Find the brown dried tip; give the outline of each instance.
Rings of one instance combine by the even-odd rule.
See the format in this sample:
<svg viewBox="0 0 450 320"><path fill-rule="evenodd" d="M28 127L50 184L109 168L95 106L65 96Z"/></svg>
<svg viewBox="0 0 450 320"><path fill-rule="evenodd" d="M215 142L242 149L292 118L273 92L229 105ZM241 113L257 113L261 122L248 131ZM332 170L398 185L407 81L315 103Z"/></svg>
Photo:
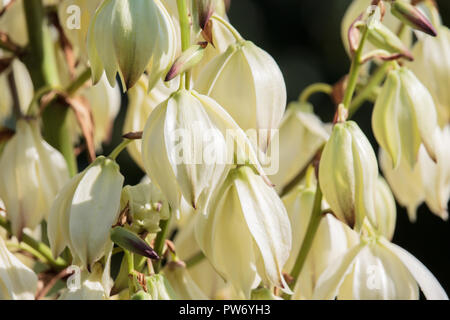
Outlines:
<svg viewBox="0 0 450 320"><path fill-rule="evenodd" d="M205 27L209 21L215 10L215 1L213 0L196 0L197 5L198 15L199 24L202 29L205 29Z"/></svg>
<svg viewBox="0 0 450 320"><path fill-rule="evenodd" d="M124 139L133 140L138 140L142 139L143 132L141 131L137 132L131 132L127 133L122 136Z"/></svg>
<svg viewBox="0 0 450 320"><path fill-rule="evenodd" d="M206 24L201 33L203 38L214 47L215 47L214 42L212 31L212 29L213 25L211 20L209 20Z"/></svg>
<svg viewBox="0 0 450 320"><path fill-rule="evenodd" d="M429 20L421 11L411 4L401 0L397 0L391 4L391 13L408 26L432 36L437 36L437 31Z"/></svg>

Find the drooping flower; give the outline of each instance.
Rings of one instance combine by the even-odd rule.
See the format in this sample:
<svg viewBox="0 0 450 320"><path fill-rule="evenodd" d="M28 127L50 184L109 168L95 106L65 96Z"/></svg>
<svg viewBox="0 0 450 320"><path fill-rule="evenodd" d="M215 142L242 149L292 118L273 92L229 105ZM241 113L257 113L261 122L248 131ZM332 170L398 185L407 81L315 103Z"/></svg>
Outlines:
<svg viewBox="0 0 450 320"><path fill-rule="evenodd" d="M5 241L0 236L0 300L34 300L37 292L37 287L38 277L31 269L26 266L7 249Z"/></svg>
<svg viewBox="0 0 450 320"><path fill-rule="evenodd" d="M96 84L100 79L104 70L112 87L115 83L116 73L120 75L124 88L131 89L146 70L149 75L148 91L152 89L159 79L165 76L175 57L176 49L176 37L174 27L168 13L159 0L143 1L113 0L106 0L101 4L91 22L87 38L88 54L92 69L93 80Z"/></svg>
<svg viewBox="0 0 450 320"><path fill-rule="evenodd" d="M431 158L435 159L435 154L434 135L438 126L436 112L436 108L431 95L425 87L409 69L402 67L401 68L390 71L382 90L377 99L374 109L372 119L372 126L375 136L381 147L389 153L395 168L399 166L402 156L412 169L417 162L419 149L422 142Z"/></svg>
<svg viewBox="0 0 450 320"><path fill-rule="evenodd" d="M263 179L247 166L243 166L232 171L218 192L211 205L206 215L199 215L196 228L196 235L197 241L203 252L220 275L233 286L238 295L248 299L252 291L261 281L269 287L275 286L290 294L290 290L282 274L283 267L287 260L291 249L291 227L285 207L273 188L269 187Z"/></svg>
<svg viewBox="0 0 450 320"><path fill-rule="evenodd" d="M450 93L447 89L450 85L450 31L446 26L442 25L438 27L438 34L435 38L427 36L418 37L419 39L413 48L412 52L414 56L415 60L407 65L422 83L427 87L433 98L437 111L439 123L442 127L450 122Z"/></svg>
<svg viewBox="0 0 450 320"><path fill-rule="evenodd" d="M442 130L438 130L436 137L436 162L430 159L423 147L419 153L419 163L425 194L425 201L431 211L446 221L448 218L448 204L450 196L450 169L449 165L450 161L450 126L448 125Z"/></svg>
<svg viewBox="0 0 450 320"><path fill-rule="evenodd" d="M353 228L360 229L366 216L376 227L375 208L375 196L378 173L378 166L375 154L370 143L364 134L355 122L351 121L343 123L338 123L334 126L332 134L323 151L319 169L319 179L324 197L337 217L337 218L346 223Z"/></svg>
<svg viewBox="0 0 450 320"><path fill-rule="evenodd" d="M102 156L97 158L88 168L71 179L59 193L51 209L48 224L48 234L53 255L57 257L63 250L68 245L74 257L75 264L80 264L88 269L105 254L105 249L110 241L109 237L111 227L116 221L119 214L120 204L120 199L124 178L119 171L119 167L115 161Z"/></svg>
<svg viewBox="0 0 450 320"><path fill-rule="evenodd" d="M275 60L266 52L249 41L242 40L230 45L224 53L214 58L202 71L194 87L200 92L216 100L228 112L244 131L251 130L258 140L252 142L265 153L273 134L272 130L277 130L286 107L286 89L283 76Z"/></svg>
<svg viewBox="0 0 450 320"><path fill-rule="evenodd" d="M385 177L396 198L400 205L406 207L409 218L412 222L416 221L417 213L417 207L423 202L425 197L423 184L421 174L420 165L416 165L412 170L403 158L402 158L397 168L394 168L391 158L387 152L380 148L379 157L379 163Z"/></svg>
<svg viewBox="0 0 450 320"><path fill-rule="evenodd" d="M233 164L235 153L238 161L245 163L249 161L262 172L255 153L244 133L222 107L212 99L193 91L180 90L175 93L152 112L145 126L142 142L142 157L147 172L152 182L156 183L167 198L173 210L179 210L181 195L192 207L205 209L213 190L225 177ZM236 153L227 147L227 138L229 134L236 136L237 148Z"/></svg>
<svg viewBox="0 0 450 320"><path fill-rule="evenodd" d="M446 293L434 276L418 259L405 250L387 240L383 237L363 237L360 242L350 248L338 258L323 272L318 281L313 297L315 299L334 299L337 295L339 299L366 300L417 300L419 296L419 285L427 300L448 300Z"/></svg>
<svg viewBox="0 0 450 320"><path fill-rule="evenodd" d="M20 237L24 228L35 229L48 216L50 208L58 193L69 179L69 174L66 162L61 154L47 143L42 138L37 120L17 120L16 133L13 138L8 141L2 153L0 160L0 197L4 202L8 219L11 223L13 234Z"/></svg>

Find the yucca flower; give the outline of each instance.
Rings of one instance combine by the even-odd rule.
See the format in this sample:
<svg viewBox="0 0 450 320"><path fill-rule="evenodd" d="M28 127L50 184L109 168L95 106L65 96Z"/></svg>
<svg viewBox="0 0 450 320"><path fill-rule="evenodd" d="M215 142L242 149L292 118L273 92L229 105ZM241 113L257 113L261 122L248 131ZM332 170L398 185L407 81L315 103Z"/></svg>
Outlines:
<svg viewBox="0 0 450 320"><path fill-rule="evenodd" d="M435 150L434 135L438 126L437 122L436 109L433 99L429 92L426 88L409 69L402 67L389 72L387 79L378 97L373 111L372 120L372 126L375 137L382 148L387 151L391 158L395 169L399 166L402 156L412 169L417 162L419 149L423 142L428 153L432 159L436 159Z"/></svg>
<svg viewBox="0 0 450 320"><path fill-rule="evenodd" d="M104 256L107 245L111 242L109 238L111 226L116 222L119 214L121 193L124 177L120 174L119 167L115 161L101 156L96 159L90 166L70 180L59 193L52 206L48 222L48 234L53 255L58 257L67 245L70 249L74 258L74 264L78 264L88 269L97 261Z"/></svg>
<svg viewBox="0 0 450 320"><path fill-rule="evenodd" d="M159 79L165 76L175 58L176 50L176 36L173 24L166 10L159 0L144 1L112 0L105 0L97 10L91 22L87 38L88 54L92 70L93 82L97 83L100 79L104 70L111 86L115 86L115 74L119 73L124 89L131 89L146 70L149 75L148 91L152 89Z"/></svg>
<svg viewBox="0 0 450 320"><path fill-rule="evenodd" d="M231 172L213 200L207 214L199 216L196 232L197 241L203 252L220 275L232 285L238 295L242 298L250 298L251 292L261 281L268 287L276 286L289 294L291 292L282 274L283 268L289 256L292 244L291 237L291 227L285 207L273 188L267 185L265 181L249 167L243 166Z"/></svg>
<svg viewBox="0 0 450 320"><path fill-rule="evenodd" d="M337 218L346 223L353 228L360 229L366 216L376 227L375 208L375 196L378 173L378 166L375 154L370 143L364 134L355 122L348 121L343 123L338 123L334 126L333 131L323 151L320 163L319 172L319 179L323 194Z"/></svg>
<svg viewBox="0 0 450 320"><path fill-rule="evenodd" d="M38 277L31 269L26 266L15 256L7 249L5 241L0 236L0 300L34 300L37 292L37 287Z"/></svg>
<svg viewBox="0 0 450 320"><path fill-rule="evenodd" d="M197 91L214 99L228 112L244 131L252 130L258 140L252 142L264 152L266 152L273 134L272 130L277 130L286 107L286 89L283 76L275 60L265 51L258 47L250 41L241 40L229 46L224 53L214 58L202 71L195 85Z"/></svg>

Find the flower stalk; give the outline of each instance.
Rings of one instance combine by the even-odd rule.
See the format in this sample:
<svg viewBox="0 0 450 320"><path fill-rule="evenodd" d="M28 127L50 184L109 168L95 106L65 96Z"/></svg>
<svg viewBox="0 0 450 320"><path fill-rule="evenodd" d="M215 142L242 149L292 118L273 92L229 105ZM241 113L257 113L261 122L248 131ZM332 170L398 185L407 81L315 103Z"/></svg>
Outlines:
<svg viewBox="0 0 450 320"><path fill-rule="evenodd" d="M177 6L180 19L181 36L182 52L186 51L190 46L190 38L191 26L189 18L189 13L186 0L177 0ZM188 71L184 73L184 82L184 86L188 91L190 88L190 72ZM183 85L183 80L181 80L181 85Z"/></svg>

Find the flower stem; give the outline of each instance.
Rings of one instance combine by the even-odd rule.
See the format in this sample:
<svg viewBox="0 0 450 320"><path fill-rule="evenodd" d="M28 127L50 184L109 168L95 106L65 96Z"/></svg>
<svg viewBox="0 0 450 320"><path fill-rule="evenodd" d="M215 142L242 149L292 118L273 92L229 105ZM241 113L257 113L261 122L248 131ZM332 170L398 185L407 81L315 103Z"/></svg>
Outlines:
<svg viewBox="0 0 450 320"><path fill-rule="evenodd" d="M165 241L167 238L169 231L169 229L172 213L169 218L169 219L160 221L160 227L161 231L158 233L154 243L154 249L160 258L160 259L153 262L154 266L154 269L155 273L159 273L161 266Z"/></svg>
<svg viewBox="0 0 450 320"><path fill-rule="evenodd" d="M199 263L204 260L205 256L203 252L200 251L185 261L186 267L187 268L191 268L198 264Z"/></svg>
<svg viewBox="0 0 450 320"><path fill-rule="evenodd" d="M181 33L181 37L182 51L187 50L190 46L190 40L191 26L189 18L189 12L186 0L177 0L177 4ZM184 75L185 78L184 83L185 88L188 90L190 89L190 73L188 70Z"/></svg>
<svg viewBox="0 0 450 320"><path fill-rule="evenodd" d="M375 71L366 85L358 94L353 100L350 105L349 110L349 117L352 117L358 110L364 102L372 93L375 88L380 85L380 84L384 79L388 71L392 65L391 63L385 62Z"/></svg>
<svg viewBox="0 0 450 320"><path fill-rule="evenodd" d="M322 217L322 213L321 206L323 194L318 182L317 184L315 196L312 212L307 229L306 234L304 238L299 252L291 274L293 280L291 284L292 291L293 289L294 291L300 274L304 266L306 259L311 248ZM286 300L291 298L289 296L285 296Z"/></svg>
<svg viewBox="0 0 450 320"><path fill-rule="evenodd" d="M233 36L237 42L239 42L244 41L244 40L238 31L228 22L221 17L215 14L214 13L211 17L211 19L213 19L217 21L223 25Z"/></svg>
<svg viewBox="0 0 450 320"><path fill-rule="evenodd" d="M302 92L299 98L299 101L303 103L307 102L309 99L313 94L321 92L329 95L332 93L333 89L331 85L324 83L315 83L306 87Z"/></svg>
<svg viewBox="0 0 450 320"><path fill-rule="evenodd" d="M24 249L34 255L41 260L46 259L42 262L44 262L51 266L55 271L60 271L66 268L68 264L65 260L60 257L54 260L51 250L48 246L41 242L36 240L24 233L21 241L29 247L21 246L21 249ZM0 217L0 226L2 227L10 233L11 229L10 225L4 217ZM34 254L36 252L39 254Z"/></svg>
<svg viewBox="0 0 450 320"><path fill-rule="evenodd" d="M91 70L92 69L88 68L82 72L65 90L68 95L71 96L75 94L91 77Z"/></svg>
<svg viewBox="0 0 450 320"><path fill-rule="evenodd" d="M109 158L113 160L117 160L116 159L121 152L132 142L135 140L125 139L112 151L108 157Z"/></svg>
<svg viewBox="0 0 450 320"><path fill-rule="evenodd" d="M360 69L362 64L362 58L361 60L364 45L369 33L369 28L365 25L359 45L353 57L351 66L349 74L349 78L343 101L344 107L348 109L350 106L351 101L356 88L357 83Z"/></svg>

